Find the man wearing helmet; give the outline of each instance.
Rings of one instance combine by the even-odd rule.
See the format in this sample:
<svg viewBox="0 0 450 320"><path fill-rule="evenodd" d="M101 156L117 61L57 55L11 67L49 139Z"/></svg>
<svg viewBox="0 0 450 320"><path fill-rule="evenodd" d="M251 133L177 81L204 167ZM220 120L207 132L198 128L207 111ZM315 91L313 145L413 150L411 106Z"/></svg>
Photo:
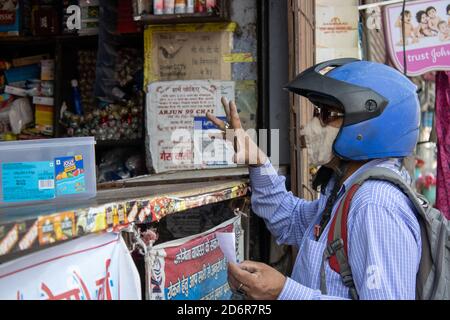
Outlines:
<svg viewBox="0 0 450 320"><path fill-rule="evenodd" d="M268 265L247 261L239 265L229 264L229 283L232 290L241 292L251 299L309 300L330 299L416 299L416 278L421 258L421 231L412 203L397 187L386 181L367 181L355 193L349 207L347 227L347 249L350 277L338 273L327 264L323 263L330 229L330 225L345 193L352 185L352 181L362 173L375 167L389 168L410 184L411 178L403 166L403 159L412 155L419 136L420 108L415 85L397 71L385 65L353 59L339 59L322 63L305 71L285 88L289 91L307 98L315 105L314 119L301 131L303 144L308 150L310 165L321 166L312 185L320 189L321 197L315 201L307 201L296 197L285 189L285 178L278 176L267 158L244 132L241 127L236 105L223 100L224 107L236 138L236 162L249 164L252 193L252 206L255 213L265 220L267 226L279 244L285 244L297 247L299 252L291 277L286 277ZM209 114L209 118L220 128L226 130L230 126Z"/></svg>

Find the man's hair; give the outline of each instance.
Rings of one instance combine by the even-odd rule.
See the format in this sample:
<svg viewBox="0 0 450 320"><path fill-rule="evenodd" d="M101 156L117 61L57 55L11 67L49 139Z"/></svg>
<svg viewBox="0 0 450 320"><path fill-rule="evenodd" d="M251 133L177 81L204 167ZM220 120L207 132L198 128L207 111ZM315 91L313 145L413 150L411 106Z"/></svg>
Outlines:
<svg viewBox="0 0 450 320"><path fill-rule="evenodd" d="M436 11L436 8L432 6L428 7L426 10L426 14L428 15L429 11L434 10Z"/></svg>
<svg viewBox="0 0 450 320"><path fill-rule="evenodd" d="M421 20L423 19L421 19L424 14L426 15L426 12L422 10L421 9L418 13L417 11L416 18L419 23L421 23Z"/></svg>

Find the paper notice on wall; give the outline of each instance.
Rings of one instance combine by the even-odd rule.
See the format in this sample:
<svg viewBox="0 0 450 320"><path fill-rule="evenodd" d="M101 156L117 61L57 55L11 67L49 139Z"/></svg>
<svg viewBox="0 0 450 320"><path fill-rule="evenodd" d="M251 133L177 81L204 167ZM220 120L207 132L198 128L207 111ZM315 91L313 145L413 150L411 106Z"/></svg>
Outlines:
<svg viewBox="0 0 450 320"><path fill-rule="evenodd" d="M221 233L216 233L217 240L218 238L220 248L228 262L237 263L236 252L235 237L235 233Z"/></svg>
<svg viewBox="0 0 450 320"><path fill-rule="evenodd" d="M227 260L219 246L219 241L216 233L234 233L236 243L232 245L236 250L235 255L239 261L243 261L243 244L244 236L241 226L241 220L240 216L228 221L205 233L159 245L151 250L146 260L147 284L148 299L153 300L225 300L230 299L232 294L229 287L227 277Z"/></svg>
<svg viewBox="0 0 450 320"><path fill-rule="evenodd" d="M211 23L209 24L197 24L165 26L149 26L144 33L145 58L144 75L146 84L156 81L184 80L195 79L231 80L231 63L224 58L231 54L233 43L233 33L236 27L235 23Z"/></svg>
<svg viewBox="0 0 450 320"><path fill-rule="evenodd" d="M360 58L358 27L359 19L358 0L342 0L338 1L332 0L316 0L316 62L318 63L332 59L353 57L354 58Z"/></svg>
<svg viewBox="0 0 450 320"><path fill-rule="evenodd" d="M135 265L123 240L119 234L108 233L101 235L91 235L48 249L35 253L7 263L0 266L0 300L7 300L141 300L140 278Z"/></svg>
<svg viewBox="0 0 450 320"><path fill-rule="evenodd" d="M218 132L217 128L205 117L208 111L225 121L225 113L221 101L222 95L234 101L235 84L230 81L213 81L199 80L192 81L155 82L148 86L147 103L147 119L148 149L153 167L156 173L172 171L234 166L232 159L234 152L232 145L221 140L211 139L210 134Z"/></svg>

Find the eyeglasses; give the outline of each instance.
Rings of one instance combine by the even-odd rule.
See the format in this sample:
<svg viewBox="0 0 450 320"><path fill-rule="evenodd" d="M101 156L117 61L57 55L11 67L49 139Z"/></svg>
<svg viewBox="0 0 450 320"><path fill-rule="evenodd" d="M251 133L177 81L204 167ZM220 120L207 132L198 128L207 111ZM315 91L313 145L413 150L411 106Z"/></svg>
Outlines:
<svg viewBox="0 0 450 320"><path fill-rule="evenodd" d="M320 121L322 126L324 127L328 125L332 122L339 119L343 118L345 114L335 111L330 110L329 108L325 106L321 107L317 106L314 106L314 117L317 117Z"/></svg>

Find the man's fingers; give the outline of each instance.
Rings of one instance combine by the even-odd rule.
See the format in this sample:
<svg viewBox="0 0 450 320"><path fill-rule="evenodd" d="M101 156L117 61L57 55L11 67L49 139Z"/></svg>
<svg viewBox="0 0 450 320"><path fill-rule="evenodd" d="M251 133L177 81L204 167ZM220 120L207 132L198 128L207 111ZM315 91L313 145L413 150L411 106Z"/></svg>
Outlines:
<svg viewBox="0 0 450 320"><path fill-rule="evenodd" d="M239 287L241 283L235 278L231 272L228 272L228 280L231 288L236 291Z"/></svg>
<svg viewBox="0 0 450 320"><path fill-rule="evenodd" d="M251 289L249 287L242 283L237 280L229 270L228 272L228 282L232 291L235 292L241 291L247 295L251 293Z"/></svg>
<svg viewBox="0 0 450 320"><path fill-rule="evenodd" d="M220 130L224 130L226 129L225 124L225 122L219 119L210 113L208 112L206 115L207 118L217 126Z"/></svg>
<svg viewBox="0 0 450 320"><path fill-rule="evenodd" d="M237 264L229 263L228 266L229 273L240 283L248 287L252 287L252 283L253 283L255 279L255 275L247 271L240 268Z"/></svg>
<svg viewBox="0 0 450 320"><path fill-rule="evenodd" d="M244 262L240 264L241 269L242 269L251 273L255 273L261 270L261 263L250 261L244 261Z"/></svg>
<svg viewBox="0 0 450 320"><path fill-rule="evenodd" d="M221 101L224 108L225 114L226 112L226 116L228 120L229 122L231 118L230 113L230 107L228 99L226 97L222 97Z"/></svg>
<svg viewBox="0 0 450 320"><path fill-rule="evenodd" d="M242 128L240 119L238 113L236 104L233 101L229 103L230 108L230 121L233 128L234 129L238 129Z"/></svg>

